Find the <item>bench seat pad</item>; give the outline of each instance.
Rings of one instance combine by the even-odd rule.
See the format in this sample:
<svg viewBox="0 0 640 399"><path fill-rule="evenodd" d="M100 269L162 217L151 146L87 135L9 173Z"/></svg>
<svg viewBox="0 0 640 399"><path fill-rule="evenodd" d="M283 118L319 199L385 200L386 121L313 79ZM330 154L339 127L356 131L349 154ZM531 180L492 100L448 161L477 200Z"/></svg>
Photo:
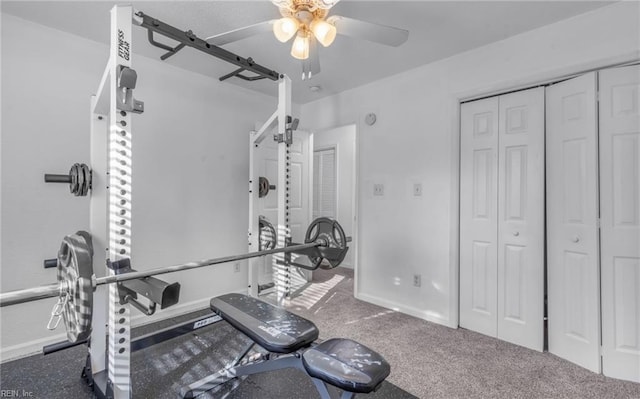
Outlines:
<svg viewBox="0 0 640 399"><path fill-rule="evenodd" d="M303 352L303 364L309 375L349 392L368 393L376 389L390 373L390 365L380 354L357 342L347 339L330 339Z"/></svg>
<svg viewBox="0 0 640 399"><path fill-rule="evenodd" d="M213 298L210 302L211 309L218 314L235 328L251 338L256 343L271 352L280 353L290 353L309 345L318 338L319 332L314 323L304 318L255 298L240 294L232 293Z"/></svg>

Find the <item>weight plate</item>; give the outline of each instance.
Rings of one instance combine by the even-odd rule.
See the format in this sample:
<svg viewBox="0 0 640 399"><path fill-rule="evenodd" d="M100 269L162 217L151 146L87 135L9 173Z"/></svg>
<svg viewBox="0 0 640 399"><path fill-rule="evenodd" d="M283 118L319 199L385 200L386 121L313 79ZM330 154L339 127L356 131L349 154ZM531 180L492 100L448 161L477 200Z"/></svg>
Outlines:
<svg viewBox="0 0 640 399"><path fill-rule="evenodd" d="M67 296L62 313L67 333L67 337L70 342L77 342L89 338L91 331L93 304L93 288L92 279L93 275L92 260L93 252L90 233L80 231L73 235L66 236L63 240L58 255L58 282L61 286L61 296Z"/></svg>
<svg viewBox="0 0 640 399"><path fill-rule="evenodd" d="M326 217L322 217L314 220L309 226L305 235L305 243L310 243L322 240L325 245L317 247L317 254L320 256L308 255L309 259L314 269L323 266L323 260L327 260L329 264L329 268L336 268L344 259L348 250L346 236L342 227L337 221Z"/></svg>
<svg viewBox="0 0 640 399"><path fill-rule="evenodd" d="M84 186L85 182L84 173L83 173L81 164L76 163L75 165L74 163L74 171L77 176L77 184L75 188L74 195L76 196L80 196L82 192L82 187Z"/></svg>
<svg viewBox="0 0 640 399"><path fill-rule="evenodd" d="M91 171L87 165L86 164L82 164L81 163L80 168L84 177L84 183L81 188L81 191L79 195L84 196L88 194L89 190L91 187L91 177L92 179Z"/></svg>
<svg viewBox="0 0 640 399"><path fill-rule="evenodd" d="M276 245L277 237L276 231L273 225L264 216L260 215L259 218L259 251L274 249Z"/></svg>
<svg viewBox="0 0 640 399"><path fill-rule="evenodd" d="M259 179L259 198L262 198L266 196L269 192L270 187L269 180L265 177L260 176Z"/></svg>
<svg viewBox="0 0 640 399"><path fill-rule="evenodd" d="M70 193L74 194L77 192L78 182L77 164L73 164L69 172L69 175L71 179L69 186Z"/></svg>

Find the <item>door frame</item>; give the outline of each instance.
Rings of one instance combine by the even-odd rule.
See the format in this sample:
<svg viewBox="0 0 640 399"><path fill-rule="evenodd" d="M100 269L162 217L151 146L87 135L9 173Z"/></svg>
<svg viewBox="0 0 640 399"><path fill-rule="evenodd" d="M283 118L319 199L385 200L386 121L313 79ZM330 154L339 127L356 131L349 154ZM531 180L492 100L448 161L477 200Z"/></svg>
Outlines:
<svg viewBox="0 0 640 399"><path fill-rule="evenodd" d="M311 144L311 165L313 165L313 154L315 150L315 135L325 131L337 129L345 127L351 127L354 131L354 153L352 167L352 181L351 194L352 202L351 209L353 217L352 226L352 240L349 244L349 250L353 255L354 294L357 298L358 288L358 282L359 236L359 226L360 220L358 212L360 200L359 191L359 175L360 165L359 158L360 154L359 141L359 133L358 124L353 122L330 127L315 131L311 131L310 146ZM339 178L338 169L340 168L339 157L341 150L337 144L318 147L318 150L334 148L336 157L336 184L339 185ZM313 200L313 166L310 169L310 200ZM312 215L313 205L310 206L310 215Z"/></svg>
<svg viewBox="0 0 640 399"><path fill-rule="evenodd" d="M451 158L450 227L450 253L449 288L450 294L448 327L459 328L460 302L460 189L461 115L460 108L461 103L471 101L558 82L590 72L608 68L632 65L640 62L638 51L629 53L614 57L607 57L585 62L580 62L567 66L553 69L540 73L526 75L519 78L500 81L485 87L463 91L455 93L448 106L452 115L451 128ZM356 149L356 160L359 153ZM356 130L356 139L359 134Z"/></svg>

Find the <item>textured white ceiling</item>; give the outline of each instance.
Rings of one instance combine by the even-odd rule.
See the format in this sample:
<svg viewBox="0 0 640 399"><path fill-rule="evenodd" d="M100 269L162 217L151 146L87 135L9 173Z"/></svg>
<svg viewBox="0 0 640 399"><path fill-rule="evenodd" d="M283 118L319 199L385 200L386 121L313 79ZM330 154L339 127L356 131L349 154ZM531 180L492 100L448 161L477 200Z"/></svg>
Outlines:
<svg viewBox="0 0 640 399"><path fill-rule="evenodd" d="M301 81L301 62L289 56L290 43L281 44L269 33L248 38L223 47L245 58L251 57L260 64L290 76L293 82L293 102L304 103L352 88L484 45L606 5L608 1L375 1L341 0L330 13L410 30L409 40L399 48L388 47L339 35L329 48L319 48L322 72L309 81ZM192 30L197 36L202 38L259 22L280 17L277 8L268 0L252 1L133 1L134 8L182 30ZM109 9L118 2L110 1L1 1L2 12L107 44L109 36ZM182 68L217 78L235 69L235 67L191 49L185 49L165 62ZM164 52L148 44L145 29L134 29L134 51L147 56L157 58ZM278 86L272 81L243 82L236 78L227 82L276 96ZM309 87L316 85L323 87L320 92L310 92Z"/></svg>

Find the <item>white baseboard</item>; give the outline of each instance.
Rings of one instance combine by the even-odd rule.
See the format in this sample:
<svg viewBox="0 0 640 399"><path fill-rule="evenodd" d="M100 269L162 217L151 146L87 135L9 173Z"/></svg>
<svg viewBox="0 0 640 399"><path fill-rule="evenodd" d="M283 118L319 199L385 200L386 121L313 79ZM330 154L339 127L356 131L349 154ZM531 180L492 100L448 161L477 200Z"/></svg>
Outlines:
<svg viewBox="0 0 640 399"><path fill-rule="evenodd" d="M10 361L42 353L42 347L48 345L66 340L66 333L62 333L53 335L0 349L0 363L4 363ZM209 309L210 298L209 297L173 306L167 310L163 310L156 314L150 317L133 310L136 314L131 317L131 326L136 327L146 325L158 321L179 316L202 309ZM233 292L247 294L247 289Z"/></svg>
<svg viewBox="0 0 640 399"><path fill-rule="evenodd" d="M0 360L3 364L8 361L14 360L41 353L42 353L42 348L47 345L66 340L66 333L56 334L57 335L50 336L3 348L0 351Z"/></svg>
<svg viewBox="0 0 640 399"><path fill-rule="evenodd" d="M414 317L452 328L457 329L457 326L451 325L451 321L447 318L437 314L431 311L427 311L395 302L372 295L355 292L353 293L357 299L399 312L407 314Z"/></svg>

